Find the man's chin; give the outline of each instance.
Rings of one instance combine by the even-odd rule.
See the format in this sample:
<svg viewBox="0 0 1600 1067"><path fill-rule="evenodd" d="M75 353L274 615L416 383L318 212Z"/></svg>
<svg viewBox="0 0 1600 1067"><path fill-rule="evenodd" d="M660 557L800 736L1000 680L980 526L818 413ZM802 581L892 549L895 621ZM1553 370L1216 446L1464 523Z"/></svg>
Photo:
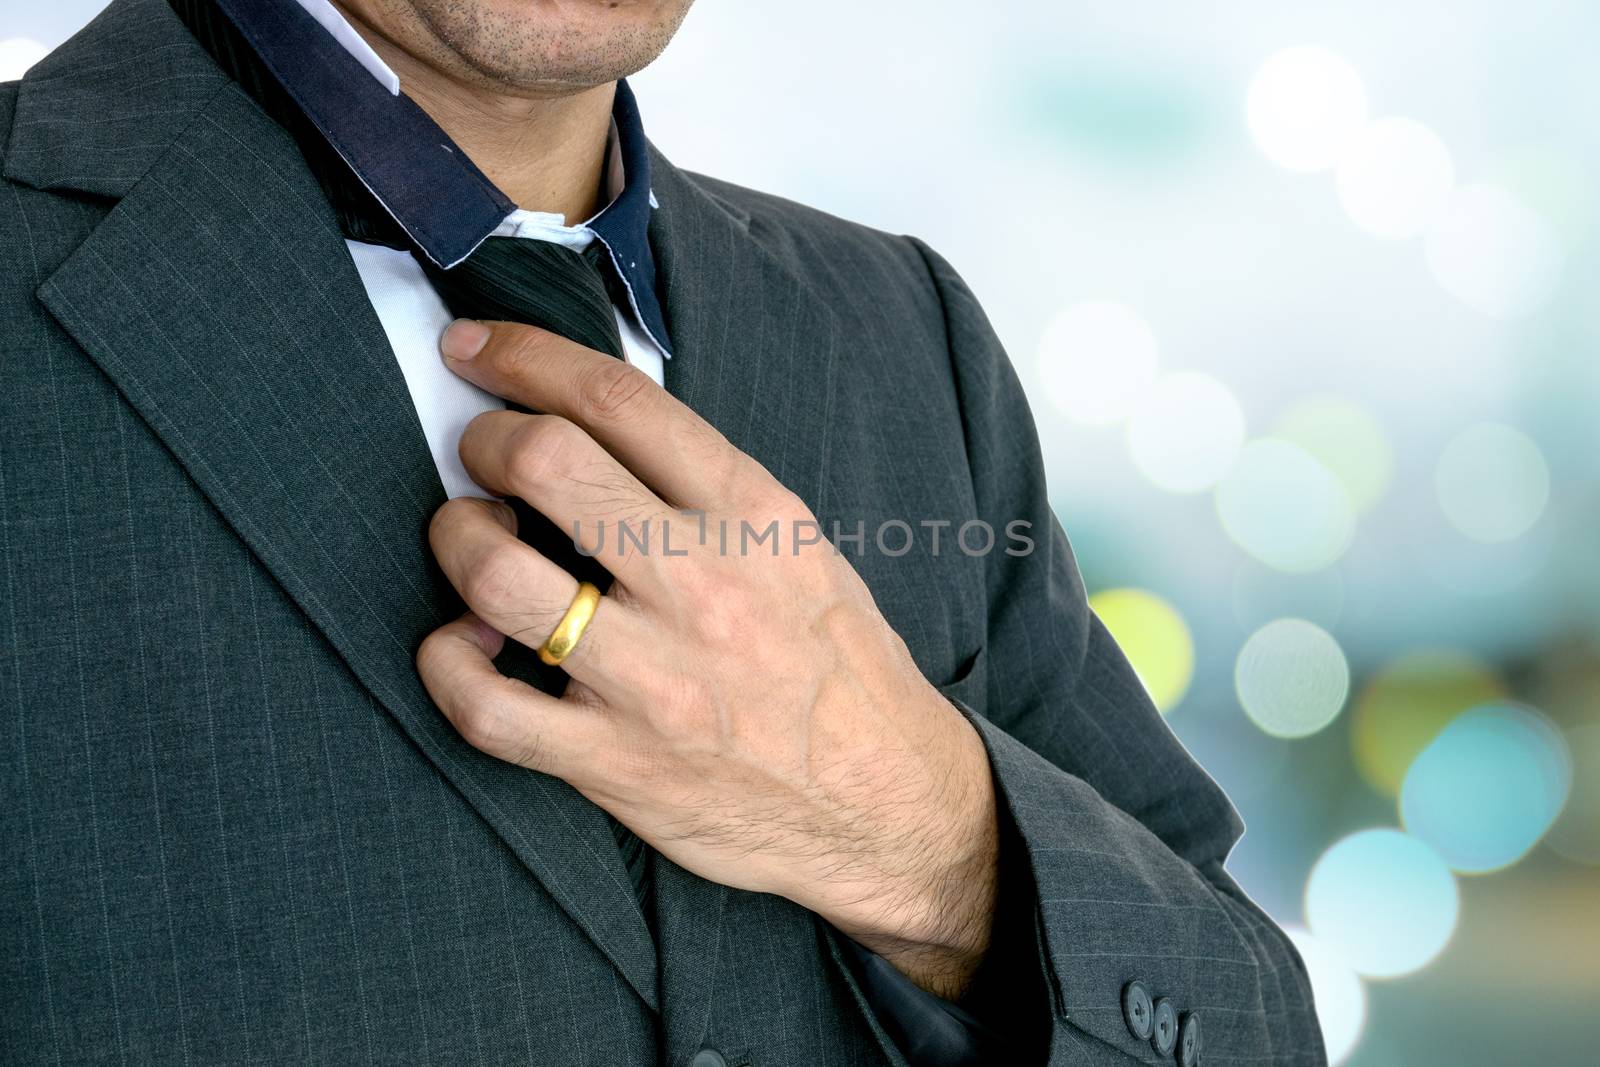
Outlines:
<svg viewBox="0 0 1600 1067"><path fill-rule="evenodd" d="M614 3L607 0L409 0L433 40L478 78L505 89L532 95L563 94L616 80L637 72L659 56L673 36L689 6L689 0L654 0Z"/></svg>

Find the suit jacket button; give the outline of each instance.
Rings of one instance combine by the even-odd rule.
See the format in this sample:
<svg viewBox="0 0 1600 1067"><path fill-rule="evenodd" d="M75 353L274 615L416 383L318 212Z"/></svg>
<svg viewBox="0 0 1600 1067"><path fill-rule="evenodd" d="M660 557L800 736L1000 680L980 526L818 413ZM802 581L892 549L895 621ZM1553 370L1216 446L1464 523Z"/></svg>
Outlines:
<svg viewBox="0 0 1600 1067"><path fill-rule="evenodd" d="M1178 1042L1178 1062L1181 1067L1198 1067L1201 1061L1202 1039L1199 1016L1194 1012L1183 1014L1179 1029Z"/></svg>
<svg viewBox="0 0 1600 1067"><path fill-rule="evenodd" d="M1127 983L1122 992L1122 1009L1126 1026L1135 1039L1144 1040L1151 1038L1153 1007L1152 1000L1145 986L1136 980Z"/></svg>
<svg viewBox="0 0 1600 1067"><path fill-rule="evenodd" d="M692 1060L691 1067L727 1067L727 1062L721 1053L714 1048L706 1047L699 1050Z"/></svg>
<svg viewBox="0 0 1600 1067"><path fill-rule="evenodd" d="M1178 1024L1177 1013L1169 999L1162 998L1154 1001L1153 1012L1153 1029L1150 1040L1155 1050L1163 1056L1170 1054L1176 1045Z"/></svg>

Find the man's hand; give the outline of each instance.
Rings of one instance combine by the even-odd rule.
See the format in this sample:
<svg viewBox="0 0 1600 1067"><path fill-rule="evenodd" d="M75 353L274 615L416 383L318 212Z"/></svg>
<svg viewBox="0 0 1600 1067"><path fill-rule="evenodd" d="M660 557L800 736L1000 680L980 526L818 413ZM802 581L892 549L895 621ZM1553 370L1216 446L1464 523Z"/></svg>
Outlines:
<svg viewBox="0 0 1600 1067"><path fill-rule="evenodd" d="M430 527L431 547L472 612L430 635L417 655L421 676L438 705L467 741L489 754L565 779L674 862L708 879L739 888L782 895L822 916L935 993L954 997L965 987L988 945L996 891L997 827L991 771L979 735L921 674L854 569L823 539L810 510L762 467L634 367L529 326L456 322L441 344L450 368L488 391L545 414L490 412L472 420L459 445L472 479L494 494L519 497L570 532L612 572L615 582L564 666L573 680L560 700L499 674L491 662L506 635L536 649L552 633L578 591L575 579L517 539L510 507L464 497L442 506Z"/></svg>

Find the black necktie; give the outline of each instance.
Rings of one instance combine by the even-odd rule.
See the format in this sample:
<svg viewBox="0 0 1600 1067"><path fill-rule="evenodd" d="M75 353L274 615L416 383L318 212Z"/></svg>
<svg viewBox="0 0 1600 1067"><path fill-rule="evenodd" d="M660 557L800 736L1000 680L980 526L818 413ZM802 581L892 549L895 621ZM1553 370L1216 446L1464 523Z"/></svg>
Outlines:
<svg viewBox="0 0 1600 1067"><path fill-rule="evenodd" d="M489 237L462 263L447 271L417 256L438 293L456 317L525 323L555 332L591 349L622 359L623 351L601 258L606 252L596 239L583 254L550 242L530 238ZM519 499L508 500L517 516L519 537L578 579L607 589L611 577L596 560L577 551L571 535ZM545 666L529 648L509 641L497 664L502 671L559 696L567 678L561 668ZM650 849L623 824L611 818L612 828L646 920L652 919Z"/></svg>
<svg viewBox="0 0 1600 1067"><path fill-rule="evenodd" d="M605 247L596 239L581 253L549 241L510 237L488 237L464 262L447 271L418 256L434 287L455 316L482 320L523 322L556 332L587 347L618 358L624 357L601 259Z"/></svg>

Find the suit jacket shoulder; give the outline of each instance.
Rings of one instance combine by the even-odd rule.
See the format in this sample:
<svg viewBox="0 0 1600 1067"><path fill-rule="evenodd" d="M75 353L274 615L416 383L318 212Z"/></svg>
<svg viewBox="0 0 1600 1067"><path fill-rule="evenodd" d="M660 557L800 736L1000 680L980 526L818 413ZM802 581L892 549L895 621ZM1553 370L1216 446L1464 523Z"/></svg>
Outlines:
<svg viewBox="0 0 1600 1067"><path fill-rule="evenodd" d="M906 238L865 224L849 220L814 206L802 203L777 194L744 186L697 172L683 172L705 192L737 214L750 220L753 232L804 244L813 242L816 248L841 254L851 250L884 254L905 260Z"/></svg>
<svg viewBox="0 0 1600 1067"><path fill-rule="evenodd" d="M893 234L778 195L693 172L683 172L685 177L738 218L746 220L750 237L783 263L839 312L879 312L870 316L876 330L897 327L912 334L898 338L900 352L907 351L903 341L925 342L932 339L944 350L944 308L921 242L910 236Z"/></svg>

